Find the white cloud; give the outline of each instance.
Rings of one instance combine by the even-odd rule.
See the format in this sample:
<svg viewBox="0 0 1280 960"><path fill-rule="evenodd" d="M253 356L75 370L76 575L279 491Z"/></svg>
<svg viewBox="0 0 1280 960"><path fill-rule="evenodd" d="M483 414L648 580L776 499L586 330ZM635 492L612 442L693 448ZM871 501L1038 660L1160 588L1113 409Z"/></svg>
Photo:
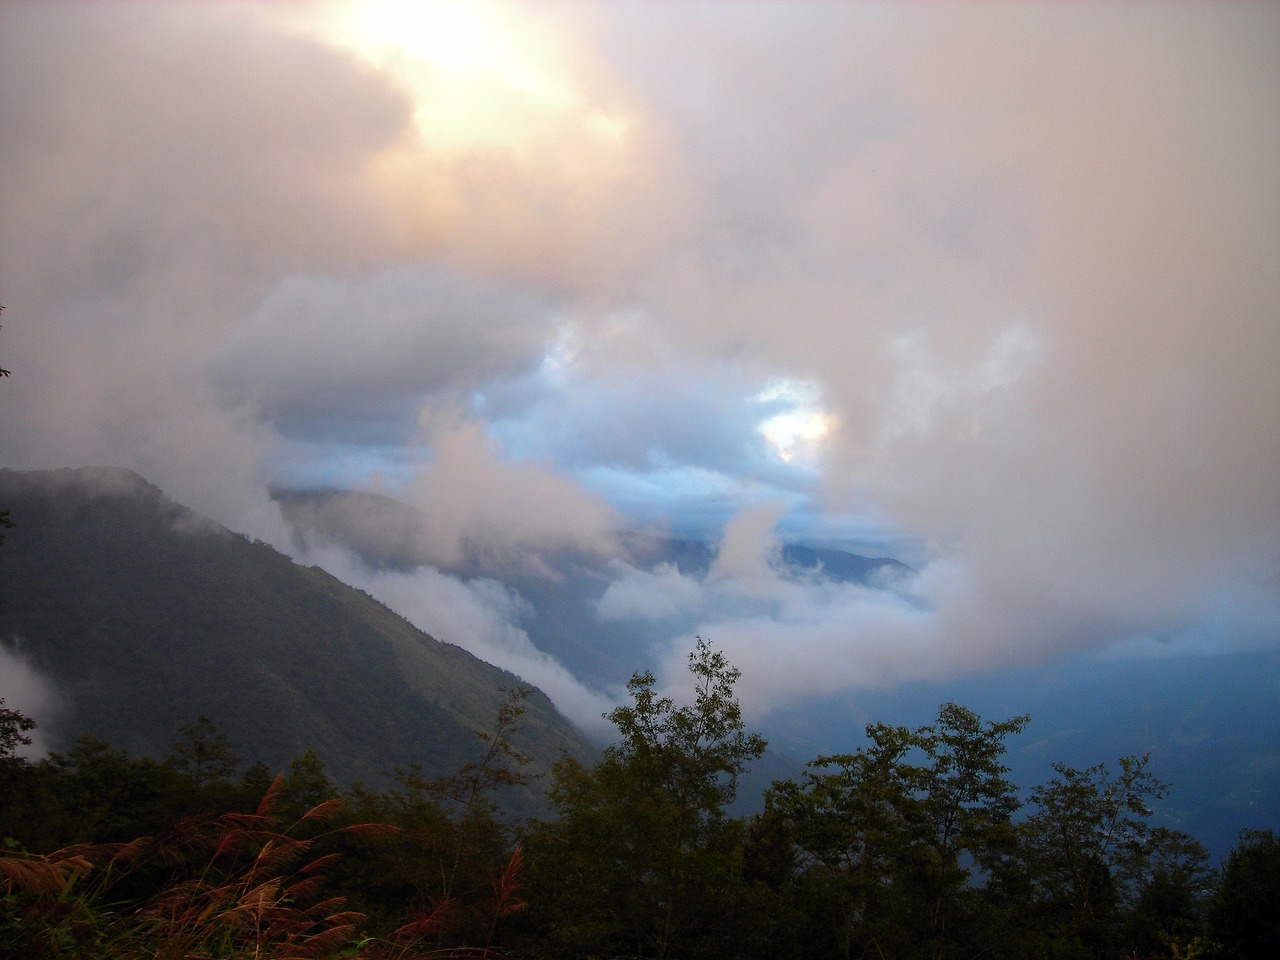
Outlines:
<svg viewBox="0 0 1280 960"><path fill-rule="evenodd" d="M481 424L463 419L449 407L439 410L425 409L422 416L423 433L430 446L431 460L411 481L408 498L421 511L424 543L447 565L456 565L468 558L481 559L493 568L516 566L536 558L538 551L572 547L605 557L618 553L614 537L617 521L611 510L572 482L541 464L530 462L514 463L499 459Z"/></svg>
<svg viewBox="0 0 1280 960"><path fill-rule="evenodd" d="M13 637L8 643L0 644L0 697L5 701L4 708L18 712L36 722L36 727L23 735L31 739L31 744L16 746L16 754L36 760L46 756L54 745L49 740L47 729L65 709L65 704L51 681L40 673L24 653L21 638Z"/></svg>

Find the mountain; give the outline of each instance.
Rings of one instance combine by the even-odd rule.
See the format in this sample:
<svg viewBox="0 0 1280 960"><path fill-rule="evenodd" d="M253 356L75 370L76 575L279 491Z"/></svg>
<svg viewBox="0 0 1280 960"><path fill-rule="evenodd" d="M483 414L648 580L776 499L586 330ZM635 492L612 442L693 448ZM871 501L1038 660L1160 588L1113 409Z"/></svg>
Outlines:
<svg viewBox="0 0 1280 960"><path fill-rule="evenodd" d="M16 522L0 548L0 645L56 687L61 709L41 729L60 747L86 732L137 754L163 756L183 725L203 714L212 719L248 760L262 760L277 770L308 749L316 750L336 782L380 782L396 767L418 762L429 775L452 773L481 754L476 732L492 729L505 689L523 685L518 678L421 632L386 607L315 567L302 567L264 543L250 541L177 504L136 474L117 469L89 468L32 472L0 471L0 498ZM532 771L545 774L563 752L586 759L594 750L541 692L526 699L527 713L514 745L533 757ZM515 803L526 810L538 804L539 787Z"/></svg>

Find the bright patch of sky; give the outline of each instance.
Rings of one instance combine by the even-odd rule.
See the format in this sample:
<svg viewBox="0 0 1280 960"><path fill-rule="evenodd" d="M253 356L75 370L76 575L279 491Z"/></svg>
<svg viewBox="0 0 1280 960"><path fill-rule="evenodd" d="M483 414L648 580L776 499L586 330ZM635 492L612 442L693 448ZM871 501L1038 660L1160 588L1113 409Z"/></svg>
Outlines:
<svg viewBox="0 0 1280 960"><path fill-rule="evenodd" d="M758 431L782 462L799 466L813 467L823 445L835 428L835 418L822 408L820 389L813 383L781 379L772 382L753 398L755 402L768 406L778 405L783 408L758 424Z"/></svg>
<svg viewBox="0 0 1280 960"><path fill-rule="evenodd" d="M594 465L578 470L575 475L584 487L616 507L639 528L669 529L676 535L703 538L710 531L716 531L741 511L762 503L784 500L797 507L803 506L803 497L774 487L692 465L657 467L647 471L622 470L604 465Z"/></svg>

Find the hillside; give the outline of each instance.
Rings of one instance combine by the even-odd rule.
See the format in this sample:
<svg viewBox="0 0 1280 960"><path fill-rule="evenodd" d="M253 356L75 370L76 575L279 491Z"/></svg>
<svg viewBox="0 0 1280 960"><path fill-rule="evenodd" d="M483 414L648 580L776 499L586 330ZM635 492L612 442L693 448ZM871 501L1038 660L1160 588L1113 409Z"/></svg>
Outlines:
<svg viewBox="0 0 1280 960"><path fill-rule="evenodd" d="M319 569L301 567L269 546L232 533L166 498L159 489L126 470L89 468L34 472L0 471L0 499L17 522L0 549L0 642L55 685L62 705L55 717L41 726L57 745L86 732L137 754L163 755L182 725L203 714L214 720L246 757L279 768L310 747L326 760L334 781L376 783L398 766L419 762L429 774L451 772L479 755L475 731L491 729L504 689L520 685L518 678L421 632L384 606ZM534 757L534 770L545 773L563 751L584 758L592 749L543 694L528 698L524 728L514 745Z"/></svg>

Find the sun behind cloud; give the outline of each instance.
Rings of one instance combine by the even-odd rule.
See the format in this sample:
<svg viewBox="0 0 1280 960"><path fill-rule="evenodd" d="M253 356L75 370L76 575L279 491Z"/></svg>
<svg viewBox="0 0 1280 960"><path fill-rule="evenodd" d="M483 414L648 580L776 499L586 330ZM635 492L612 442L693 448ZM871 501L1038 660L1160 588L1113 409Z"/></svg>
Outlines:
<svg viewBox="0 0 1280 960"><path fill-rule="evenodd" d="M568 271L594 282L613 268L602 260L634 257L634 252L615 252L608 241L624 221L641 249L655 194L651 138L642 107L596 52L583 25L543 7L482 0L365 0L333 0L277 15L287 27L340 50L380 74L406 99L410 118L400 136L377 152L368 164L368 189L379 199L410 249L454 257L524 279L560 281Z"/></svg>
<svg viewBox="0 0 1280 960"><path fill-rule="evenodd" d="M760 422L756 428L774 455L784 463L808 466L813 464L823 448L831 439L837 425L836 417L821 408L819 388L812 383L784 379L773 382L754 398L757 403L782 404L784 408Z"/></svg>
<svg viewBox="0 0 1280 960"><path fill-rule="evenodd" d="M523 8L475 0L367 0L326 5L314 25L322 37L394 77L413 100L415 126L422 141L435 149L455 150L496 144L518 150L555 116L576 118L584 134L606 146L622 146L632 123L623 114L600 107L575 77L562 39Z"/></svg>

